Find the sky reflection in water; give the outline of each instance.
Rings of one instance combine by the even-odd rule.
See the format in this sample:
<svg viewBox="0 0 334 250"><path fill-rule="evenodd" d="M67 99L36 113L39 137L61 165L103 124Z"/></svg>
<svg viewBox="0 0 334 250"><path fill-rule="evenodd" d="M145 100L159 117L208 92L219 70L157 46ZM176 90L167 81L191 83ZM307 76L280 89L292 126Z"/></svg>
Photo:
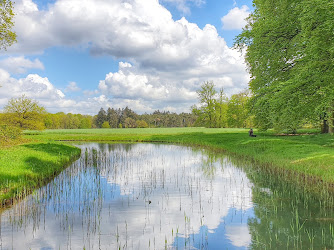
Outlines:
<svg viewBox="0 0 334 250"><path fill-rule="evenodd" d="M1 245L3 249L56 249L61 248L84 249L115 249L119 248L136 249L156 249L173 248L199 249L203 248L214 249L245 249L251 244L251 236L247 225L248 219L254 217L252 198L252 185L242 170L234 167L227 158L213 159L203 152L180 146L152 144L91 144L79 145L82 149L82 157L49 184L1 215Z"/></svg>

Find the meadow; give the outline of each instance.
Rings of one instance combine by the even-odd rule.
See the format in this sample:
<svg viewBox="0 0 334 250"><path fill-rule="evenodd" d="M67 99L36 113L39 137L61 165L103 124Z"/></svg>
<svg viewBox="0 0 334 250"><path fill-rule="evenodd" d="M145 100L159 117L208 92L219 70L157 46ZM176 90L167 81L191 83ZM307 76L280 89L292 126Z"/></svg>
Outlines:
<svg viewBox="0 0 334 250"><path fill-rule="evenodd" d="M250 161L262 167L260 171L266 171L276 175L281 175L285 181L299 182L299 186L312 188L322 186L332 187L334 182L334 137L328 134L306 133L315 131L304 131L300 134L294 135L277 135L273 132L260 132L255 130L256 137L248 137L248 129L200 128L144 128L140 129L70 129L35 131L24 131L24 140L31 142L9 148L1 149L0 154L0 162L1 200L8 199L9 196L20 193L27 187L39 186L58 172L79 153L75 148L68 146L65 142L82 141L113 142L157 142L178 144L202 147L223 151L246 161Z"/></svg>
<svg viewBox="0 0 334 250"><path fill-rule="evenodd" d="M0 148L0 205L6 206L11 204L16 199L20 199L30 193L35 189L49 182L52 178L58 174L75 159L80 155L80 149L75 147L58 143L25 143L27 144L17 145L5 148Z"/></svg>

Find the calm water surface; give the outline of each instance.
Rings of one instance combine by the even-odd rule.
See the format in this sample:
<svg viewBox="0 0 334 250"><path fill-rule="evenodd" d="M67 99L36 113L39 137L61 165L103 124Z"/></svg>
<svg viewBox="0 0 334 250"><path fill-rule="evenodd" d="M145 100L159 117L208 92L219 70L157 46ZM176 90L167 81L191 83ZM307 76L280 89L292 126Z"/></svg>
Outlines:
<svg viewBox="0 0 334 250"><path fill-rule="evenodd" d="M202 150L172 145L148 144L104 144L90 143L78 145L82 150L81 158L74 163L46 186L36 191L24 200L1 214L0 249L252 249L284 249L332 248L334 244L334 219L332 207L313 196L298 192L254 171L249 171L244 167L236 166L229 158Z"/></svg>

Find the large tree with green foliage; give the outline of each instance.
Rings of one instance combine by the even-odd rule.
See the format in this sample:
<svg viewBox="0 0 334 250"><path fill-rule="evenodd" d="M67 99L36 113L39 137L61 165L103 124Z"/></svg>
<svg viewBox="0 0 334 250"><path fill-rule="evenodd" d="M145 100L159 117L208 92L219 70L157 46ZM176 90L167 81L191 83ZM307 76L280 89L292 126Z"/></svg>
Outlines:
<svg viewBox="0 0 334 250"><path fill-rule="evenodd" d="M227 106L227 121L228 127L233 128L242 128L251 127L253 126L252 122L252 118L249 113L248 103L250 96L250 92L249 90L245 90L241 92L233 95L229 98Z"/></svg>
<svg viewBox="0 0 334 250"><path fill-rule="evenodd" d="M249 114L248 103L250 96L248 89L237 94L231 96L231 99L227 98L222 88L218 93L216 92L214 82L205 82L201 85L201 89L197 91L198 97L200 104L200 108L195 105L192 106L192 111L197 117L196 124L197 126L216 127L252 127L252 118Z"/></svg>
<svg viewBox="0 0 334 250"><path fill-rule="evenodd" d="M214 127L215 123L215 111L216 97L217 91L215 90L215 86L213 82L211 81L207 81L202 84L200 89L197 91L199 102L201 106L199 109L193 108L193 112L196 113L203 122L207 127Z"/></svg>
<svg viewBox="0 0 334 250"><path fill-rule="evenodd" d="M257 124L263 128L275 127L279 129L295 130L305 122L316 122L321 118L325 120L330 120L330 130L333 126L334 87L333 89L334 69L334 2L330 0L284 0L280 1L266 0L253 0L255 10L248 19L248 24L244 30L236 39L236 45L240 48L246 48L246 58L252 78L250 82L250 88L253 92L252 105Z"/></svg>
<svg viewBox="0 0 334 250"><path fill-rule="evenodd" d="M6 49L7 47L12 45L16 40L16 34L11 30L14 24L13 23L13 18L14 16L12 2L9 0L1 0L0 3L0 50L2 49Z"/></svg>
<svg viewBox="0 0 334 250"><path fill-rule="evenodd" d="M16 126L20 127L22 129L45 129L44 122L44 116L46 113L45 108L38 104L38 102L23 95L18 98L13 98L9 100L8 104L4 107L5 115L5 123Z"/></svg>

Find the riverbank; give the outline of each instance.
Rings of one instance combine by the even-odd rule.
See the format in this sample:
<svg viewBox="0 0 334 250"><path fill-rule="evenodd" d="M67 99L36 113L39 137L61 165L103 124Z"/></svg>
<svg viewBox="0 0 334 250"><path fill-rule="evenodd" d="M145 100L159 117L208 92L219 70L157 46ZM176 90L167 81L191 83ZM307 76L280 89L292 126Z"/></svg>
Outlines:
<svg viewBox="0 0 334 250"><path fill-rule="evenodd" d="M178 143L183 144L209 147L226 151L233 154L280 171L288 170L290 175L296 173L300 175L305 179L320 181L328 183L334 183L334 136L327 134L308 134L304 132L298 135L277 135L272 132L268 132L260 133L256 131L257 137L248 137L248 129L194 128L149 128L147 129L104 129L46 130L42 132L30 132L26 133L26 138L43 141L119 141L142 142L157 142Z"/></svg>
<svg viewBox="0 0 334 250"><path fill-rule="evenodd" d="M27 143L20 145L15 145L11 147L6 147L0 148L0 204L5 205L11 204L15 199L19 199L30 193L35 189L47 183L51 180L75 159L80 155L80 149L75 147L58 143L46 143L41 142L37 143Z"/></svg>
<svg viewBox="0 0 334 250"><path fill-rule="evenodd" d="M148 129L104 129L46 130L41 132L37 131L25 131L24 140L35 142L31 144L25 144L2 149L0 151L0 201L8 200L12 197L19 196L47 182L60 171L79 154L78 149L64 144L63 141L146 142L162 142L204 147L208 147L212 149L225 151L235 156L262 166L262 171L269 171L274 174L279 174L293 181L299 180L302 185L315 186L320 183L332 186L334 182L334 137L330 135L318 134L304 134L292 136L276 135L270 132L262 133L255 131L258 137L248 137L248 129L219 129L197 128L150 128Z"/></svg>

